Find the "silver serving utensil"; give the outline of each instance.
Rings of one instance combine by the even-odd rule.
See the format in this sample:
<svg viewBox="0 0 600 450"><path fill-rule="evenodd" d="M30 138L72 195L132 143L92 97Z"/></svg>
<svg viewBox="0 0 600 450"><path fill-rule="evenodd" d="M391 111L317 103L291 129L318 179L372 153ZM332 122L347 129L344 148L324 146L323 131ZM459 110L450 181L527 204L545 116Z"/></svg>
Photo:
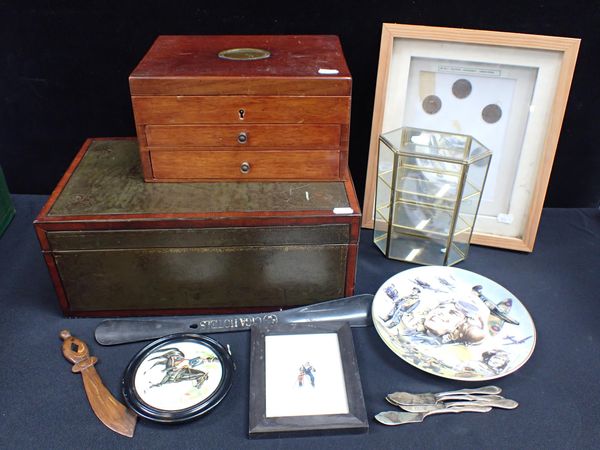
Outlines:
<svg viewBox="0 0 600 450"><path fill-rule="evenodd" d="M404 396L396 395L397 393L386 395L386 400L390 403L396 406L402 407L403 406L429 406L438 405L449 400L462 401L492 400L499 400L505 398L500 395L481 395L459 394L452 394L441 396L436 399L436 403L415 403L411 404L397 402L405 397Z"/></svg>
<svg viewBox="0 0 600 450"><path fill-rule="evenodd" d="M404 409L404 406L408 406L423 407L423 411L426 411L428 407L439 407L443 406L444 402L451 401L461 401L465 402L470 401L488 401L501 400L505 398L500 395L480 395L460 394L450 395L439 397L436 403L432 404L427 403L423 404L409 404L397 403L394 397L389 397L394 395L392 393L385 398L389 403Z"/></svg>
<svg viewBox="0 0 600 450"><path fill-rule="evenodd" d="M462 406L460 407L450 407L426 412L416 413L407 412L387 411L379 413L375 416L375 419L382 424L391 426L412 423L420 423L427 417L434 414L451 413L476 412L485 413L491 411L492 407L490 406Z"/></svg>
<svg viewBox="0 0 600 450"><path fill-rule="evenodd" d="M426 393L416 394L405 392L395 392L387 395L387 397L391 403L398 405L413 405L417 404L422 405L428 404L432 405L437 403L443 399L451 399L451 396L459 395L463 394L467 395L472 394L499 394L502 392L501 388L494 386L484 386L484 387L441 392L436 394L432 393Z"/></svg>
<svg viewBox="0 0 600 450"><path fill-rule="evenodd" d="M446 402L431 405L397 405L405 411L415 413L428 412L453 407L476 406L488 406L493 408L508 409L514 409L519 406L517 401L511 399L501 398L502 399L490 400L460 401Z"/></svg>

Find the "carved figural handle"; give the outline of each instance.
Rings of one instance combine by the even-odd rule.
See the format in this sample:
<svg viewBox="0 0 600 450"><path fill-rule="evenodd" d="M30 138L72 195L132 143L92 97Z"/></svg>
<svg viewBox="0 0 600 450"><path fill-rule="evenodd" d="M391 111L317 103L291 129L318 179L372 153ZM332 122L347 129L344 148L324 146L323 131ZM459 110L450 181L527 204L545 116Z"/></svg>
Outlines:
<svg viewBox="0 0 600 450"><path fill-rule="evenodd" d="M63 341L62 348L62 353L67 360L74 364L72 368L72 372L77 373L81 373L86 393L91 406L99 420L112 430L127 437L132 437L134 433L137 416L114 398L103 383L94 367L97 361L96 357L90 356L88 346L81 340L72 336L68 330L62 330L59 335Z"/></svg>
<svg viewBox="0 0 600 450"><path fill-rule="evenodd" d="M74 364L71 370L75 373L80 372L94 365L97 361L97 357L90 357L89 349L83 341L75 337L71 336L69 330L62 330L59 335L63 341L62 351L65 358Z"/></svg>

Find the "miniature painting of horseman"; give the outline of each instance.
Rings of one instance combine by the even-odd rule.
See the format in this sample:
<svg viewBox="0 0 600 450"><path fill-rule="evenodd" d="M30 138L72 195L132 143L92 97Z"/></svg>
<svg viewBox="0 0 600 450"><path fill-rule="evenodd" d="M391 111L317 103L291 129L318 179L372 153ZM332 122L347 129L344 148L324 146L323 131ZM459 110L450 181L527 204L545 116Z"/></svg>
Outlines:
<svg viewBox="0 0 600 450"><path fill-rule="evenodd" d="M207 358L198 357L190 359L185 358L185 354L176 347L161 348L155 353L164 353L149 360L151 361L156 360L149 370L157 366L165 366L162 370L164 376L161 381L150 386L157 387L170 383L178 383L184 381L193 381L195 388L199 389L208 378L208 373L198 369L196 367L201 365L211 357Z"/></svg>

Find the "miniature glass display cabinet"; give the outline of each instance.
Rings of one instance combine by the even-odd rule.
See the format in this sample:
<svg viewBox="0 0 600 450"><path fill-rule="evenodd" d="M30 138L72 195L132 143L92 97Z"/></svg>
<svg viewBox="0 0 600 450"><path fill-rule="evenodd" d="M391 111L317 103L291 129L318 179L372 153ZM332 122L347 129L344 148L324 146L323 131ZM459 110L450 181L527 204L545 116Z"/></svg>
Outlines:
<svg viewBox="0 0 600 450"><path fill-rule="evenodd" d="M472 232L491 157L491 151L470 136L411 128L402 128L380 135L374 233L374 242L388 258L429 265L453 265L465 259L467 255Z"/></svg>

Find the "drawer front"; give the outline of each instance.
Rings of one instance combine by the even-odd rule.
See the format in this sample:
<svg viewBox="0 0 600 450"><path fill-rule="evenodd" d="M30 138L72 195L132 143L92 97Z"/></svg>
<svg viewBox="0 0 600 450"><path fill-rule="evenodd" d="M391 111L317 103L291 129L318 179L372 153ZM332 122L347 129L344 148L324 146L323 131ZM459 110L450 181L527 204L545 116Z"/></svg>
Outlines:
<svg viewBox="0 0 600 450"><path fill-rule="evenodd" d="M300 245L296 246L134 249L130 250L103 250L62 252L53 256L64 287L71 311L188 309L292 306L342 297L345 291L346 269L348 245Z"/></svg>
<svg viewBox="0 0 600 450"><path fill-rule="evenodd" d="M148 147L177 146L239 147L288 148L305 148L336 149L340 147L341 125L314 124L310 125L247 125L149 125L145 127L145 131Z"/></svg>
<svg viewBox="0 0 600 450"><path fill-rule="evenodd" d="M137 125L157 124L236 123L311 123L348 124L350 117L350 97L322 97L230 96L132 96L132 102Z"/></svg>
<svg viewBox="0 0 600 450"><path fill-rule="evenodd" d="M194 151L187 150L155 151L151 147L150 152L153 174L156 179L191 179L216 180L220 179L241 180L293 179L297 180L334 179L339 178L339 152L326 150L314 151L309 150L299 151L280 150L276 151L267 150L245 151L234 150Z"/></svg>

